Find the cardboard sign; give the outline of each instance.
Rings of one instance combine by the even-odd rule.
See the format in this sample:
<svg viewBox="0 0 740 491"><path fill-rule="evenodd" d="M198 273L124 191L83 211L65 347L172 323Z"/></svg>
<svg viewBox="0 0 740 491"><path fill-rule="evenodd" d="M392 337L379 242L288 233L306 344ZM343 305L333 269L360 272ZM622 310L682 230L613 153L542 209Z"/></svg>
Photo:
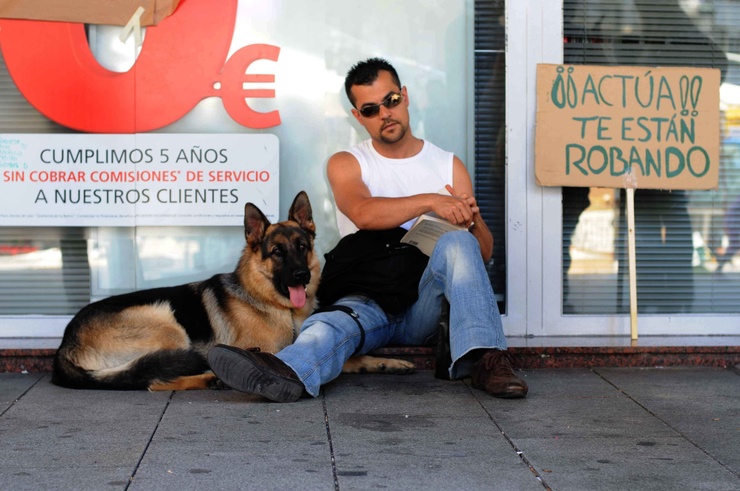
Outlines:
<svg viewBox="0 0 740 491"><path fill-rule="evenodd" d="M669 189L710 189L718 186L720 143L719 99L720 70L683 67L660 68L650 67L544 65L537 66L537 109L535 155L535 171L537 184L544 186L562 186Z"/></svg>
<svg viewBox="0 0 740 491"><path fill-rule="evenodd" d="M53 1L23 0L0 0L0 18L29 19L94 24L120 25L125 26L140 7L144 7L144 11L140 18L139 25L144 26L155 25L174 12L181 0L121 0L101 2L100 0L75 0Z"/></svg>

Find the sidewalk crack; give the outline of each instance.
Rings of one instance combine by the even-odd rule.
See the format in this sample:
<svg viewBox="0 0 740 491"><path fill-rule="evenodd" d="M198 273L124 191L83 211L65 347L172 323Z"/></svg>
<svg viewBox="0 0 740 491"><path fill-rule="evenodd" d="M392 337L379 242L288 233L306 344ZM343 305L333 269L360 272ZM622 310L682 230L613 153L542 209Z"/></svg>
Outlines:
<svg viewBox="0 0 740 491"><path fill-rule="evenodd" d="M172 391L165 404L150 436L129 478L128 482L124 488L124 491L127 491L133 482L136 475L148 450L168 408L174 396L175 391Z"/></svg>
<svg viewBox="0 0 740 491"><path fill-rule="evenodd" d="M0 413L0 417L3 416L33 388L45 377L41 376L32 384L16 398L4 409Z"/></svg>
<svg viewBox="0 0 740 491"><path fill-rule="evenodd" d="M321 393L323 413L329 448L331 465L332 469L332 475L334 483L334 487L335 491L339 491L338 473L337 471L336 462L331 434L330 426L325 394L322 389Z"/></svg>
<svg viewBox="0 0 740 491"><path fill-rule="evenodd" d="M473 394L477 402L486 413L491 421L514 450L519 458L526 464L534 476L547 491L552 491L552 488L549 486L524 453L506 433L501 426L496 420L492 414L482 403L477 397ZM472 391L468 385L468 390Z"/></svg>

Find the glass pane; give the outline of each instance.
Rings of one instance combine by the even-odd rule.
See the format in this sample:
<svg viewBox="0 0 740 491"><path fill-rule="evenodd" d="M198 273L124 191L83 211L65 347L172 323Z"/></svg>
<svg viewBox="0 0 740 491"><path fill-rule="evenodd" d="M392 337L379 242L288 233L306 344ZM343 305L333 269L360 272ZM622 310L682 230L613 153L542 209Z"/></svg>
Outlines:
<svg viewBox="0 0 740 491"><path fill-rule="evenodd" d="M635 193L635 221L638 311L644 313L740 313L740 205L740 48L740 3L672 0L564 0L565 63L576 64L714 67L722 70L721 104L722 132L719 188L711 191L669 191L638 189ZM563 312L567 314L605 314L629 312L629 288L624 191L563 188Z"/></svg>
<svg viewBox="0 0 740 491"><path fill-rule="evenodd" d="M45 315L73 314L88 302L90 297L90 281L88 263L88 252L84 229L78 228L50 229L23 229L15 227L0 227L0 315L22 315L26 314Z"/></svg>
<svg viewBox="0 0 740 491"><path fill-rule="evenodd" d="M283 0L271 2L245 2L236 14L231 57L233 67L245 59L242 49L259 43L281 47L279 64L260 59L249 69L268 74L275 74L275 83L258 83L259 88L276 89L276 97L249 101L250 106L257 111L281 110L283 124L266 131L280 137L280 183L284 218L291 198L302 188L310 192L318 229L317 250L324 252L332 248L338 238L334 216L334 206L328 193L324 169L327 156L367 138L364 130L352 117L341 85L347 69L363 57L386 53L415 96L414 133L458 154L465 162L474 163L468 152L467 104L468 84L466 46L468 35L466 2L442 0L410 0L399 2L352 2L329 0L306 7L300 0ZM68 315L76 311L90 299L131 290L206 278L215 272L232 271L244 241L242 227L175 230L163 227L157 230L90 227L73 238L77 255L74 262L67 261L66 231L40 228L4 229L0 241L16 254L6 257L4 273L0 273L0 288L7 292L18 291L27 277L34 282L32 291L7 296L5 304L0 301L0 314ZM0 133L67 133L72 131L47 120L21 96L9 75L0 52ZM235 121L225 110L221 97L211 97L210 89L201 95L208 96L183 118L160 130L167 133L264 133ZM87 35L92 53L105 69L123 72L134 66L135 54L131 37L124 46L119 40L120 28L90 25ZM26 273L15 277L10 271L28 250L13 246L32 240L39 251L28 251L28 258L36 262L40 251L50 251L49 269L38 279ZM74 299L62 301L62 291L70 284L64 271L68 264L76 267ZM493 220L503 223L502 206L487 207L485 213L493 229ZM496 17L499 50L503 48L501 23ZM497 248L504 251L503 232L497 233ZM503 13L503 2L486 2L498 8L499 18ZM362 24L347 22L349 18L362 18ZM503 192L495 192L496 199L503 199ZM503 282L503 275L495 275L498 282ZM381 36L376 25L383 25ZM55 285L53 291L42 287ZM503 260L494 263L503 267Z"/></svg>

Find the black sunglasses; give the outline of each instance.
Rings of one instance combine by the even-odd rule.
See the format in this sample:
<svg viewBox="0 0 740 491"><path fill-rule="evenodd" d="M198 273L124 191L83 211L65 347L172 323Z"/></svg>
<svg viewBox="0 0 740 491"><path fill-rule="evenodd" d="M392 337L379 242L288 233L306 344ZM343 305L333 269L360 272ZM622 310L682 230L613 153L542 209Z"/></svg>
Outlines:
<svg viewBox="0 0 740 491"><path fill-rule="evenodd" d="M384 106L389 109L393 108L399 105L403 100L403 95L400 93L392 93L381 102L377 104L368 105L364 106L358 110L362 116L366 118L370 118L378 115L380 111L380 105Z"/></svg>

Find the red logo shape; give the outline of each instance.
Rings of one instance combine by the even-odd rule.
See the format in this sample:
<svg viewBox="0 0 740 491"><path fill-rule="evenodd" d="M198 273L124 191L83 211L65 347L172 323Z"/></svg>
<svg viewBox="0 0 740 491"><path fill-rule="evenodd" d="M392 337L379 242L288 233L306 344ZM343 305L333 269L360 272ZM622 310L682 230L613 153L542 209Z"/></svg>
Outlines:
<svg viewBox="0 0 740 491"><path fill-rule="evenodd" d="M239 49L226 63L226 59L233 34L238 0L190 0L181 3L176 12L156 26L148 27L141 51L133 67L124 74L102 68L89 50L83 24L18 20L0 20L0 47L10 74L22 95L42 114L61 125L84 132L109 133L134 133L151 131L175 122L196 106L205 97L220 96L229 115L240 124L253 128L266 128L280 124L279 112L259 113L248 107L245 97L274 97L274 90L244 90L241 85L246 82L274 82L274 75L245 74L250 64L257 59L277 60L280 48L268 45L252 45ZM214 88L219 81L222 89Z"/></svg>

